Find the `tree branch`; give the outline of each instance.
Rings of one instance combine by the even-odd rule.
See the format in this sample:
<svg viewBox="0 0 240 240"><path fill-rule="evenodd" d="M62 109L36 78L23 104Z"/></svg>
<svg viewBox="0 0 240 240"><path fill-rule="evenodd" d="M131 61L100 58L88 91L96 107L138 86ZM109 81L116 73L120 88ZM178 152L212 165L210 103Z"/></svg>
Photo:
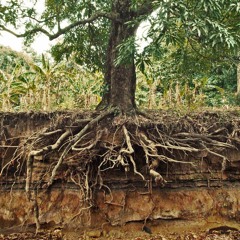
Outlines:
<svg viewBox="0 0 240 240"><path fill-rule="evenodd" d="M137 12L137 16L140 16L152 13L155 10L156 6L155 8L153 3L154 1L147 0L143 2L142 5Z"/></svg>
<svg viewBox="0 0 240 240"><path fill-rule="evenodd" d="M118 21L117 15L112 13L98 12L97 13L86 19L80 20L70 24L64 28L61 29L61 28L55 33L51 33L47 30L41 27L37 27L25 32L21 34L19 34L9 29L3 25L0 25L0 31L5 31L17 37L22 38L20 37L25 37L32 34L39 33L39 32L44 34L51 40L58 38L61 35L78 26L88 24L86 23L91 23L98 19L99 18L105 18L109 19L113 21Z"/></svg>

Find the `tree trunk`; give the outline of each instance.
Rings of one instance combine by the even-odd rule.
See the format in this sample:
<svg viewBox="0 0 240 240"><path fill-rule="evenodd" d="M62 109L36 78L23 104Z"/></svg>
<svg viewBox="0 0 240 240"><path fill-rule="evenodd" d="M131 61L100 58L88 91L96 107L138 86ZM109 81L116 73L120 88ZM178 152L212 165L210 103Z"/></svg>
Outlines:
<svg viewBox="0 0 240 240"><path fill-rule="evenodd" d="M111 81L111 85L110 105L118 107L123 111L128 111L136 107L135 101L136 81L136 74L134 60L134 56L131 56L131 59L129 59L129 63L125 64L121 64L115 67L114 61L116 58L118 53L116 49L118 45L128 38L133 36L135 33L135 29L131 28L131 29L127 28L124 24L113 23L112 47L111 72L110 70Z"/></svg>
<svg viewBox="0 0 240 240"><path fill-rule="evenodd" d="M136 80L136 74L134 60L134 54L128 59L128 63L120 64L116 66L115 61L118 53L117 46L122 43L129 38L135 36L136 30L139 24L135 24L135 26L130 26L126 23L134 19L134 13L130 9L131 0L117 0L113 6L113 12L118 13L119 18L115 21L112 22L111 27L108 46L106 59L105 74L105 81L106 87L104 95L102 101L99 106L100 109L109 106L118 107L120 111L124 113L132 111L136 108L135 100Z"/></svg>

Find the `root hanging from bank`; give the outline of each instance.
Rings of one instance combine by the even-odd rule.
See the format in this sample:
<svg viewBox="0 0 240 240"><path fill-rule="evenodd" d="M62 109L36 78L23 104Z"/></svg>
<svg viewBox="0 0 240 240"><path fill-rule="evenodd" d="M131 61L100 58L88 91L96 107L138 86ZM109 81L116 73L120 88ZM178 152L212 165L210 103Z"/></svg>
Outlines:
<svg viewBox="0 0 240 240"><path fill-rule="evenodd" d="M226 156L227 149L236 149L240 143L238 139L238 129L227 129L215 122L207 128L204 121L197 118L185 117L172 121L160 121L151 117L146 118L143 114L132 116L118 115L117 109L111 109L87 119L73 118L70 122L65 119L57 119L54 124L28 139L24 149L29 149L26 158L26 169L25 188L28 199L33 203L34 215L37 229L41 228L40 209L38 202L38 192L42 189L49 189L60 181L63 184L73 184L79 189L82 207L73 219L82 216L83 212L89 210L95 205L94 200L95 194L100 189L111 195L111 183L107 180L110 175L118 174L117 181L131 179L131 182L142 182L142 186L150 188L148 192L152 192L152 187L164 187L168 182L167 176L162 169L170 169L176 165L185 167L197 172L203 158L213 157L218 159L221 164L221 171L224 171L229 161ZM8 162L2 169L1 174L8 168Z"/></svg>

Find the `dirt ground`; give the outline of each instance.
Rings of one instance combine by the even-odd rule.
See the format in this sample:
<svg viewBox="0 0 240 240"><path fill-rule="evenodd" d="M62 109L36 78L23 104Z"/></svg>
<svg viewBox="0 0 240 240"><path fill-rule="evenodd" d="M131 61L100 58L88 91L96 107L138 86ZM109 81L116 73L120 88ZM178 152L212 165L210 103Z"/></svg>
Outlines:
<svg viewBox="0 0 240 240"><path fill-rule="evenodd" d="M39 121L39 116L35 115L22 118L22 128L16 128L12 116L4 117L2 143L4 151L0 152L0 158L4 164L1 171L3 172L2 181L7 181L11 173L26 181L27 193L31 194L30 186L39 186L43 189L46 184L51 187L56 177L64 182L71 182L76 183L76 178L83 186L88 181L98 184L96 178L90 179L91 176L97 176L94 170L102 168L103 175L98 175L102 181L106 169L112 169L117 159L120 165L119 169L129 171L127 166L131 166L130 170L137 176L147 180L150 176L154 178L154 184L163 184L164 180L158 171L162 170L164 176L168 176L168 167L163 168L161 164L169 163L172 173L176 170L186 170L181 163L196 160L199 166L205 164L206 169L200 171L211 170L220 171L225 178L230 180L239 181L239 157L232 162L227 161L224 154L240 148L240 112L238 111L225 116L226 112L208 112L198 113L188 116L179 116L176 112L173 116L160 112L152 115L152 119L147 119L142 116L136 119L124 119L109 115L105 116L104 122L100 122L101 116L91 116L92 120L86 121L87 117L82 118L78 116L74 117L66 114L55 119L49 127L37 131L36 126L32 127L35 133L29 133L27 149L24 141L13 142L17 135L20 140L23 136L19 137L20 131L26 133L30 128L31 124L25 124L25 120L35 118ZM181 232L169 220L170 228L163 231L146 227L144 229L138 228L106 229L87 231L67 231L60 229L42 231L37 234L21 230L17 231L0 232L0 240L42 239L63 240L119 239L134 240L234 240L240 239L240 233L239 228L223 228L215 229L210 226L206 228L191 228L186 222L180 226ZM27 151L28 157L13 158L10 151L17 144L21 147L16 147L21 157ZM84 194L90 201L94 191L87 185ZM33 174L32 169L36 172L41 164L47 167L42 170L41 175ZM34 175L35 179L27 178L25 172L20 170L26 165L29 171L28 176ZM72 146L77 148L73 155L70 150ZM85 159L99 159L93 163ZM61 164L64 157L69 160ZM62 145L68 147L63 150ZM45 115L41 117L51 118ZM11 146L10 150L5 146ZM146 159L142 160L142 154ZM167 169L167 175L163 172ZM225 148L230 150L224 152ZM163 158L162 162L157 160ZM61 153L61 158L57 156ZM136 157L135 162L132 157ZM40 177L44 175L46 179ZM19 164L23 167L18 168ZM69 128L73 129L71 133Z"/></svg>
<svg viewBox="0 0 240 240"><path fill-rule="evenodd" d="M85 235L74 233L69 233L65 234L58 230L52 232L48 231L46 232L42 232L37 234L29 232L21 233L15 233L4 235L5 234L0 235L0 240L24 240L28 239L47 240L51 239L52 240L71 240L75 239L79 240L102 239L106 239L135 240L236 240L240 239L240 231L230 231L226 233L217 232L213 233L204 232L194 233L194 232L182 234L172 233L168 235L164 235L160 233L156 234L150 234L142 232L138 234L130 232L128 233L119 233L117 232L109 234L104 237L90 237Z"/></svg>
<svg viewBox="0 0 240 240"><path fill-rule="evenodd" d="M61 228L49 229L42 229L36 235L34 227L28 229L20 228L8 229L8 231L0 232L0 240L31 240L29 239L38 240L106 240L113 240L117 239L122 240L240 240L240 232L238 227L238 223L234 221L210 222L203 220L197 221L183 221L179 220L177 221L166 221L161 222L156 225L149 223L143 227L142 223L131 223L121 226L104 226L100 229L69 229L69 230Z"/></svg>

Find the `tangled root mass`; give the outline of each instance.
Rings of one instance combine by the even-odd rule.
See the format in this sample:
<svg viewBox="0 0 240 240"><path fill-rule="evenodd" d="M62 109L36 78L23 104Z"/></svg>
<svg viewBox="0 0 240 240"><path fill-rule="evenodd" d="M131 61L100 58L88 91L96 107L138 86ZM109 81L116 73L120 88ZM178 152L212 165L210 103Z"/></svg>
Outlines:
<svg viewBox="0 0 240 240"><path fill-rule="evenodd" d="M1 175L6 174L9 166L19 159L19 157L25 156L26 169L25 188L28 198L33 204L37 228L41 227L38 218L37 189L48 189L58 181L75 184L84 198L86 209L91 208L94 204L94 190L103 188L111 193L111 188L105 180L107 175L116 174L119 179L135 179L142 182L151 193L152 187L163 187L167 182L167 176L161 173L162 168L171 170L174 165L186 166L193 171L199 169L200 163L209 156L219 159L221 171L225 170L229 161L226 154L229 150L238 148L240 142L238 138L240 121L237 117L229 121L224 114L206 112L183 116L161 112L157 113L149 113L149 118L144 115L139 114L132 116L116 115L116 109L112 109L86 119L70 118L62 115L47 128L42 130L27 138L25 142L18 148L18 154L1 169ZM43 165L41 171L35 172L38 165ZM20 171L18 167L16 174Z"/></svg>

